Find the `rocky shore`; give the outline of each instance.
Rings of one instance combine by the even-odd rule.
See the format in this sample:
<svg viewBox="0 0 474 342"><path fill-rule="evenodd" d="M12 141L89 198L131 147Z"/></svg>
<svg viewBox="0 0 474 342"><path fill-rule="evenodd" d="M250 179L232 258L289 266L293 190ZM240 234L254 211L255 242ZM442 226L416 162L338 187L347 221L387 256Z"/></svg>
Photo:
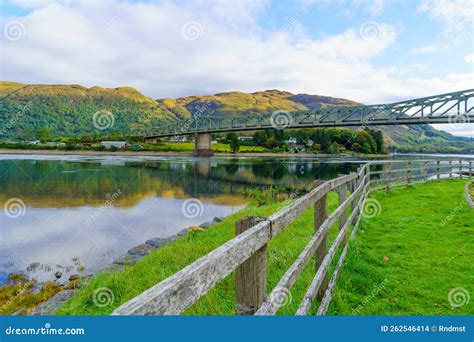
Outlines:
<svg viewBox="0 0 474 342"><path fill-rule="evenodd" d="M130 249L123 255L115 259L112 264L104 269L103 271L121 270L126 266L135 264L151 252L171 243L180 237L188 235L194 230L203 230L208 228L217 223L222 221L224 217L216 217L211 221L205 222L197 226L189 227L172 236L164 238L159 237L150 239L141 244ZM93 276L89 276L78 279L74 279L74 281L80 281L81 285L76 287L73 289L67 288L57 293L47 300L36 307L29 315L53 315L58 308L75 294L80 287L84 286L92 280ZM27 314L24 310L19 310L12 315L22 315Z"/></svg>

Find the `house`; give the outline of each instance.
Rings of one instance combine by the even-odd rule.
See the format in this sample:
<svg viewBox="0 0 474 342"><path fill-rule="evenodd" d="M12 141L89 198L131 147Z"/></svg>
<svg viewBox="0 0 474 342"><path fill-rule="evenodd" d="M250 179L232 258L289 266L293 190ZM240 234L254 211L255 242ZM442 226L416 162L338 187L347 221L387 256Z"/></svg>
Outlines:
<svg viewBox="0 0 474 342"><path fill-rule="evenodd" d="M186 142L187 140L188 139L184 136L174 136L169 139L170 142Z"/></svg>
<svg viewBox="0 0 474 342"><path fill-rule="evenodd" d="M285 142L285 143L290 144L295 144L297 143L297 139L295 137L292 137L288 138Z"/></svg>
<svg viewBox="0 0 474 342"><path fill-rule="evenodd" d="M45 142L43 145L51 147L62 147L66 146L66 144L62 142Z"/></svg>
<svg viewBox="0 0 474 342"><path fill-rule="evenodd" d="M102 146L108 149L112 148L113 147L120 149L130 146L124 141L103 141L99 144Z"/></svg>
<svg viewBox="0 0 474 342"><path fill-rule="evenodd" d="M253 137L251 136L240 136L239 135L238 140L243 142L245 141L249 141L249 142L253 141Z"/></svg>
<svg viewBox="0 0 474 342"><path fill-rule="evenodd" d="M35 140L27 142L27 144L33 145L37 145L41 143L40 142L39 140Z"/></svg>

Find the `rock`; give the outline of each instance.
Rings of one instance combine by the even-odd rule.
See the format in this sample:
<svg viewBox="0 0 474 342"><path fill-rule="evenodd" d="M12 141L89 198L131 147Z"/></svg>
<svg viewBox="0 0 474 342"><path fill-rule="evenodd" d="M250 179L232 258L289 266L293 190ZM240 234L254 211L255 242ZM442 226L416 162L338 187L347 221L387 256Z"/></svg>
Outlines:
<svg viewBox="0 0 474 342"><path fill-rule="evenodd" d="M22 308L17 311L11 314L13 316L22 316L27 314L27 310L26 308Z"/></svg>
<svg viewBox="0 0 474 342"><path fill-rule="evenodd" d="M62 277L62 272L58 271L56 273L55 271L55 276L58 280L59 279Z"/></svg>
<svg viewBox="0 0 474 342"><path fill-rule="evenodd" d="M205 222L199 225L199 227L204 228L208 228L214 224L214 222L212 221L207 221L209 222Z"/></svg>
<svg viewBox="0 0 474 342"><path fill-rule="evenodd" d="M224 219L224 217L216 217L218 216L214 217L213 221L217 223L223 221Z"/></svg>
<svg viewBox="0 0 474 342"><path fill-rule="evenodd" d="M135 255L143 257L144 256L150 253L154 248L151 246L147 244L141 244L139 245L134 247L129 250L128 249L127 255Z"/></svg>
<svg viewBox="0 0 474 342"><path fill-rule="evenodd" d="M177 238L175 237L170 237L166 238L156 238L150 239L145 242L145 244L150 246L154 248L155 249L159 248L175 240Z"/></svg>
<svg viewBox="0 0 474 342"><path fill-rule="evenodd" d="M66 290L59 292L55 295L46 301L40 304L32 311L31 315L50 315L54 314L57 309L65 302L73 296L76 291L74 290Z"/></svg>
<svg viewBox="0 0 474 342"><path fill-rule="evenodd" d="M135 255L127 255L129 254L116 258L113 262L114 264L119 265L130 265L134 264L143 258L141 257L143 256Z"/></svg>
<svg viewBox="0 0 474 342"><path fill-rule="evenodd" d="M189 234L188 229L187 227L186 229L184 229L177 234L179 236L185 236Z"/></svg>
<svg viewBox="0 0 474 342"><path fill-rule="evenodd" d="M77 280L81 278L81 276L77 274L72 274L71 276L70 274L69 281L73 281Z"/></svg>

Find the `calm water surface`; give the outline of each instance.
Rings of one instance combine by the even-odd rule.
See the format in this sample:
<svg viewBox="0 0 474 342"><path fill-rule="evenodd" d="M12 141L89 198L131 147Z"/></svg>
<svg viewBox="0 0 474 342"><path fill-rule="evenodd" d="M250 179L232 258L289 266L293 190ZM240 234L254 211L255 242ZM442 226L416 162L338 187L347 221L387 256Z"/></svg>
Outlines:
<svg viewBox="0 0 474 342"><path fill-rule="evenodd" d="M64 281L69 274L79 273L88 274L108 265L117 257L124 254L128 249L142 243L151 238L172 236L187 227L209 221L218 216L226 216L238 210L246 203L245 190L251 187L278 187L283 193L297 190L301 193L310 190L317 179L327 179L356 170L363 161L349 158L344 159L290 158L222 158L154 157L88 156L0 155L0 205L11 209L0 211L0 284L10 273L23 272L39 280L53 279L55 271L62 271ZM189 199L198 199L203 205L193 212ZM13 203L20 203L19 211L14 211Z"/></svg>

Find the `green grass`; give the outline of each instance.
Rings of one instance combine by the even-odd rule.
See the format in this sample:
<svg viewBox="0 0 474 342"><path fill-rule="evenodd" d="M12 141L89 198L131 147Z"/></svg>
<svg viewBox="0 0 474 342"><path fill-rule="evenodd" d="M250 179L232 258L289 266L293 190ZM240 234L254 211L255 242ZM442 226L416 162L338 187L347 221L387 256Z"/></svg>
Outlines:
<svg viewBox="0 0 474 342"><path fill-rule="evenodd" d="M167 143L150 144L146 144L147 149L150 149L155 151L172 152L192 152L195 146L194 142L165 142ZM271 151L261 146L240 146L239 153L259 152L271 152ZM214 152L229 153L231 152L230 144L218 143L212 144L212 149Z"/></svg>
<svg viewBox="0 0 474 342"><path fill-rule="evenodd" d="M447 300L448 293L452 288L463 287L472 294L474 280L472 226L474 211L466 205L462 205L464 181L454 180L393 190L390 195L380 192L372 196L381 203L381 215L371 219L364 219L356 238L352 240L328 314L463 314L472 313L472 302L458 309L452 309ZM91 283L82 289L56 313L68 315L93 315L110 314L116 307L176 272L233 237L235 220L248 215L267 216L289 203L285 202L258 207L250 206L205 231L185 237L152 253L135 265L127 267L124 271L99 274ZM309 210L268 244L268 269L267 290L271 290L297 257L313 234L313 223L312 210ZM235 295L234 276L232 273L184 313L196 315L234 315ZM294 314L314 274L314 262L311 261L298 279L291 292L291 302L280 309L279 314ZM114 300L112 304L102 308L95 306L92 299L94 291L102 287L108 287L114 294ZM332 192L329 197L329 210L336 208L336 196ZM330 230L330 242L337 234L337 224ZM444 227L439 226L444 218L453 216ZM449 216L455 210L456 214Z"/></svg>
<svg viewBox="0 0 474 342"><path fill-rule="evenodd" d="M474 297L474 211L465 201L463 191L466 181L454 180L431 183L393 190L390 195L380 191L372 196L381 203L381 212L379 216L364 221L356 237L351 243L344 266L341 272L328 314L349 315L353 314L368 315L439 315L474 314L474 305L472 299L469 303L459 308L454 308L449 304L448 295L452 289L463 288Z"/></svg>

